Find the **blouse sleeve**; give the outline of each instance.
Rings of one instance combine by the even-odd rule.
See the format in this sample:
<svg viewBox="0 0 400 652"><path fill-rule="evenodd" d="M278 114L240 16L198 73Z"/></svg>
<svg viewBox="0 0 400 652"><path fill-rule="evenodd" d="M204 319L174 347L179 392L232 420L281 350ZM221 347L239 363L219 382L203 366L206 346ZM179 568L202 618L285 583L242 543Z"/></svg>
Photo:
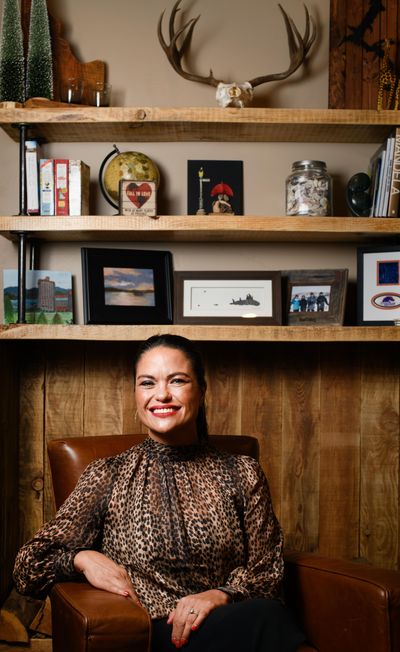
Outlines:
<svg viewBox="0 0 400 652"><path fill-rule="evenodd" d="M55 582L70 579L77 575L72 561L79 550L95 548L99 537L114 481L115 471L112 458L95 461L89 465L82 475L76 487L58 511L54 518L43 526L34 537L21 548L16 557L13 575L17 590L22 594L40 598L45 596Z"/></svg>
<svg viewBox="0 0 400 652"><path fill-rule="evenodd" d="M263 471L259 464L251 458L241 457L239 461L239 473L242 487L244 504L243 522L246 550L246 565L235 568L230 574L226 582L226 587L232 591L234 598L240 599L261 597L272 598L278 597L283 574L283 535L282 530L274 512L268 483Z"/></svg>

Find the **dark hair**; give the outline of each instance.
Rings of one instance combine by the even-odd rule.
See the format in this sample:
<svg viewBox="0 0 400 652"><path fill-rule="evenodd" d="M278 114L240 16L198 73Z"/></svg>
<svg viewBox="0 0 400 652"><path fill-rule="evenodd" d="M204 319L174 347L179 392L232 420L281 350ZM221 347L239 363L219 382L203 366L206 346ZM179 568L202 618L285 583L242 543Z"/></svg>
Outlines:
<svg viewBox="0 0 400 652"><path fill-rule="evenodd" d="M142 356L148 351L157 347L165 347L179 350L185 355L190 362L197 382L201 390L205 391L207 386L205 376L205 371L202 356L191 340L178 335L168 334L161 334L152 336L140 344L136 352L134 363L134 376L136 380L137 365ZM200 442L208 439L208 427L205 410L204 402L199 408L196 421L197 431L197 436Z"/></svg>

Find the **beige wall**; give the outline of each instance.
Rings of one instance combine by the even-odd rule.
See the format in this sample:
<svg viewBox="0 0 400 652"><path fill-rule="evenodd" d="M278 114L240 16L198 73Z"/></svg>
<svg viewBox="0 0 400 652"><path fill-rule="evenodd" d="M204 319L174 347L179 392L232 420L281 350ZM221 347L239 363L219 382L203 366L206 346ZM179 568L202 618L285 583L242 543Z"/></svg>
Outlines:
<svg viewBox="0 0 400 652"><path fill-rule="evenodd" d="M107 64L109 80L113 87L113 104L128 106L214 106L214 88L184 80L171 69L157 40L156 27L159 14L168 5L166 0L115 0L47 0L50 11L64 22L66 35L81 60L103 59ZM165 201L160 213L186 214L186 161L191 158L240 159L244 161L245 213L256 215L284 215L284 180L290 170L292 161L303 158L315 158L325 160L334 179L335 215L345 215L343 191L346 181L354 172L365 169L369 156L377 145L238 143L116 143L122 150L137 149L154 158L161 171ZM211 65L215 75L238 81L287 68L288 54L284 25L276 2L249 0L245 3L234 0L194 0L182 3L191 16L202 13L193 38L190 68L197 73L207 74ZM349 267L351 280L355 278L356 257L354 247L349 245L309 244L300 245L260 244L210 244L112 243L113 248L121 246L166 249L173 252L175 269L283 269ZM255 106L326 108L328 99L329 18L329 0L307 3L318 23L318 38L308 66L297 73L287 82L262 86L255 90ZM98 170L103 158L112 148L113 143L68 144L56 143L45 147L44 153L50 157L72 157L84 159L91 167L93 187L91 213L108 214L111 210L96 187ZM0 183L0 213L5 215L18 213L18 147L0 131L1 166ZM41 252L41 268L68 270L74 273L76 296L76 321L82 322L82 300L79 245L74 244L44 245ZM16 267L16 250L13 244L0 237L0 268ZM301 0L285 0L284 7L303 31L304 11Z"/></svg>

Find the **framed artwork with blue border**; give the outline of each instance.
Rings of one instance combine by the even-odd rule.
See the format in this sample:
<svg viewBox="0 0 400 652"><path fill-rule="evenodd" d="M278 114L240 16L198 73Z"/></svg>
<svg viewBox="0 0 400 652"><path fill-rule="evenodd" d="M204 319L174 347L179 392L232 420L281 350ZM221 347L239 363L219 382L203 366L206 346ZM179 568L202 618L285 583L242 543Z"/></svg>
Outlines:
<svg viewBox="0 0 400 652"><path fill-rule="evenodd" d="M359 325L393 325L400 320L400 245L389 245L359 247L357 251L357 320Z"/></svg>

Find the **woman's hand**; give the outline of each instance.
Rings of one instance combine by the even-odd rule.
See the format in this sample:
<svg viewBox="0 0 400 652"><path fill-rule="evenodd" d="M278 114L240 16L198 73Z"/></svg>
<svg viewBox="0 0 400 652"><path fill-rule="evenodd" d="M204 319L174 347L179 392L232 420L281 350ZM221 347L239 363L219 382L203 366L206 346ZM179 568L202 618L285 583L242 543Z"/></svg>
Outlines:
<svg viewBox="0 0 400 652"><path fill-rule="evenodd" d="M213 589L200 593L186 596L179 600L175 608L169 615L167 623L172 625L172 634L171 639L176 648L180 648L188 642L191 631L195 631L212 611L217 608L230 602L229 596L223 592L217 589Z"/></svg>
<svg viewBox="0 0 400 652"><path fill-rule="evenodd" d="M74 566L76 570L83 573L90 584L97 588L127 597L131 597L135 603L140 604L128 574L124 567L119 565L103 554L99 552L91 550L82 550L77 553L74 558Z"/></svg>

